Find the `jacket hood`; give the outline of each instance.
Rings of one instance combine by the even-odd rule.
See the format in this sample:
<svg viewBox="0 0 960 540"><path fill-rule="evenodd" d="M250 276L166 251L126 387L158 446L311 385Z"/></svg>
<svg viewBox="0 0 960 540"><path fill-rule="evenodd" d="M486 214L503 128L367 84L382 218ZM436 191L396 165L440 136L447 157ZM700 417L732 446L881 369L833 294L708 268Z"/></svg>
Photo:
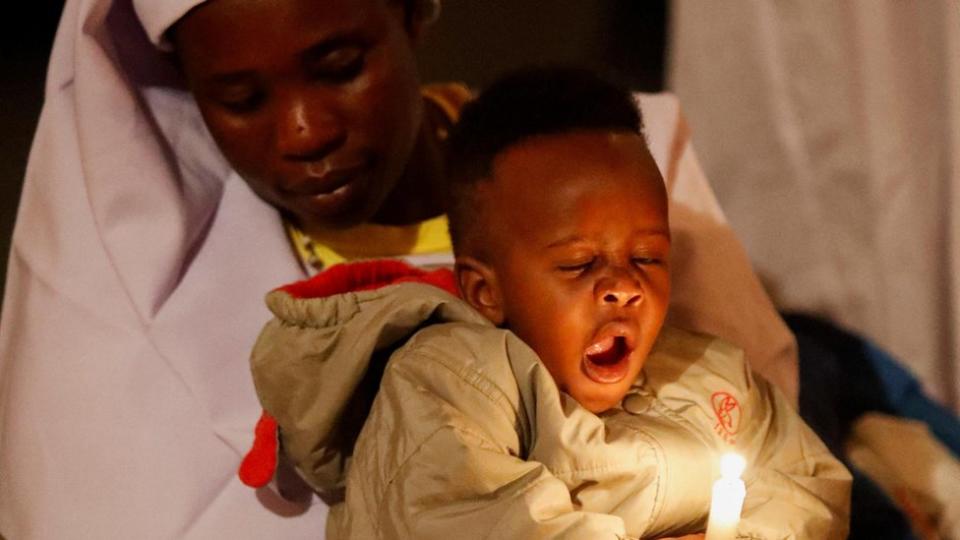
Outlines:
<svg viewBox="0 0 960 540"><path fill-rule="evenodd" d="M383 370L390 355L424 326L446 322L463 322L489 326L493 325L464 302L437 287L420 283L402 283L371 290L345 293L319 298L298 298L290 287L268 293L266 301L275 318L265 326L253 350L251 364L255 387L264 409L277 420L284 452L292 461L301 476L321 495L337 498L343 487L354 444L376 395Z"/></svg>

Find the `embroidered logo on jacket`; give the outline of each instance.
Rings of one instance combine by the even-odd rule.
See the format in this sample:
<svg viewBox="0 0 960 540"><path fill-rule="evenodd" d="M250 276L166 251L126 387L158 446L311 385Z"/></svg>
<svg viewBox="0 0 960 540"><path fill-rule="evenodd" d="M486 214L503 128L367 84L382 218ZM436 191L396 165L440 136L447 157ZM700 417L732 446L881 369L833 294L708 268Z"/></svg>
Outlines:
<svg viewBox="0 0 960 540"><path fill-rule="evenodd" d="M730 444L735 444L735 436L739 430L741 415L741 408L737 399L728 392L719 391L712 394L711 401L717 421L714 427L716 433L722 437L724 441Z"/></svg>

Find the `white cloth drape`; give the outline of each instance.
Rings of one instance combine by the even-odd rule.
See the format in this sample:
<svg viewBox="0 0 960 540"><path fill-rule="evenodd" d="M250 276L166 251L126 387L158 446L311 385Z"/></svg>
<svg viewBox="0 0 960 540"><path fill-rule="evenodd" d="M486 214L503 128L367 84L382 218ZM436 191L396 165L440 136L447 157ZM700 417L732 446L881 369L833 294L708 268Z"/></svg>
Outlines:
<svg viewBox="0 0 960 540"><path fill-rule="evenodd" d="M677 0L672 4L671 86L680 97L691 122L695 144L723 207L759 270L769 281L783 306L822 312L874 339L913 369L933 395L960 411L960 141L960 6L955 0L906 1L701 2Z"/></svg>
<svg viewBox="0 0 960 540"><path fill-rule="evenodd" d="M0 534L6 538L315 538L322 534L327 508L318 502L308 509L285 502L268 490L252 491L235 475L240 458L252 441L251 426L260 413L247 364L253 342L269 314L262 301L264 291L303 276L289 246L277 211L256 197L224 161L208 136L192 99L179 86L171 63L157 52L142 31L129 0L71 0L66 3L51 58L41 116L31 152L12 243L0 331Z"/></svg>

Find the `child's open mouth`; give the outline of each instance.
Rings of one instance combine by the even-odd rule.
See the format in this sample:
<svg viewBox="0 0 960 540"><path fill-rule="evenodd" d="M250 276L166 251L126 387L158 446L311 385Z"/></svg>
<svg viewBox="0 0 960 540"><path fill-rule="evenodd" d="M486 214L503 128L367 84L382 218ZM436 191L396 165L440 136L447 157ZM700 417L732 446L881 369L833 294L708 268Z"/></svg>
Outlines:
<svg viewBox="0 0 960 540"><path fill-rule="evenodd" d="M598 339L588 346L584 352L583 359L583 370L590 379L598 383L607 384L619 382L627 375L629 368L629 359L632 348L625 335L607 335Z"/></svg>

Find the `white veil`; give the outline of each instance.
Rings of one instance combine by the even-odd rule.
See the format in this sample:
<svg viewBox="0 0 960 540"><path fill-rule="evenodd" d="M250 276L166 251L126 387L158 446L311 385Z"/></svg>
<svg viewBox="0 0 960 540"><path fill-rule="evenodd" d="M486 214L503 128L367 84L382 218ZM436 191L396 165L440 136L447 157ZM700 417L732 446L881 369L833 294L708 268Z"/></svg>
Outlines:
<svg viewBox="0 0 960 540"><path fill-rule="evenodd" d="M224 162L204 129L194 103L179 86L173 65L146 39L129 0L70 0L66 4L51 57L44 106L30 156L11 252L0 333L0 519L5 537L135 538L308 537L323 531L326 508L321 503L306 512L241 485L235 475L240 456L250 445L252 424L260 412L248 371L248 353L268 313L261 300L264 291L302 276L285 238L277 212L254 196ZM138 2L141 15L160 5L172 17L167 2Z"/></svg>

